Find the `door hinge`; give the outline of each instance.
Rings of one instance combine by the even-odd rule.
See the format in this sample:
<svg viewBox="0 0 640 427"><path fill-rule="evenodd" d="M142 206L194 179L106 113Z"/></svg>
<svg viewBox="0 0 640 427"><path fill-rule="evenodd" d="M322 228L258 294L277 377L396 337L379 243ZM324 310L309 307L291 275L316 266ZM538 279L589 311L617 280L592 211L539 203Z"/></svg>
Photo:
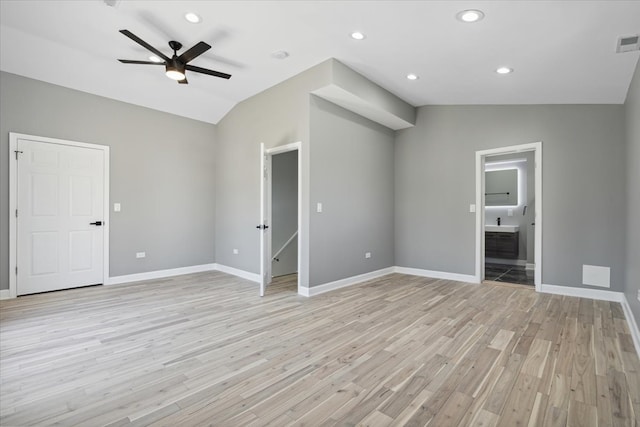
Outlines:
<svg viewBox="0 0 640 427"><path fill-rule="evenodd" d="M23 153L23 151L15 150L14 153L15 151L16 160L18 160L18 155L22 153Z"/></svg>
<svg viewBox="0 0 640 427"><path fill-rule="evenodd" d="M18 215L18 211L16 208L15 212L15 216L17 219Z"/></svg>
<svg viewBox="0 0 640 427"><path fill-rule="evenodd" d="M15 270L15 274L17 277L18 273L18 268L16 265Z"/></svg>

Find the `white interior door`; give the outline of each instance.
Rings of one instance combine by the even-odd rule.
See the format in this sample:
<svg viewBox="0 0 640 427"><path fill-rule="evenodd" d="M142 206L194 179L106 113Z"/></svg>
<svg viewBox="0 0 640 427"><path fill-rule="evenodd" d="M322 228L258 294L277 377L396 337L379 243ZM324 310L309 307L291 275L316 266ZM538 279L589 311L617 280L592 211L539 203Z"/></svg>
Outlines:
<svg viewBox="0 0 640 427"><path fill-rule="evenodd" d="M104 283L104 277L104 205L104 151L95 149L23 139L17 141L17 210L18 214L16 230L17 245L17 294L21 295Z"/></svg>
<svg viewBox="0 0 640 427"><path fill-rule="evenodd" d="M258 226L260 233L260 270L261 274L260 289L260 296L264 296L267 287L271 280L271 231L270 227L271 197L271 183L270 179L271 171L271 155L267 153L262 142L261 147L261 187L260 216L260 223Z"/></svg>

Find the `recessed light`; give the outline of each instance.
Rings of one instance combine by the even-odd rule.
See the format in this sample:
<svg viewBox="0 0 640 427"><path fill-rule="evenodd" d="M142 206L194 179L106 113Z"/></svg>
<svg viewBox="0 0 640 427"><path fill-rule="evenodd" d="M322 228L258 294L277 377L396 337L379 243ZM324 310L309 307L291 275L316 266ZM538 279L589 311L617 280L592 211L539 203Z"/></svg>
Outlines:
<svg viewBox="0 0 640 427"><path fill-rule="evenodd" d="M508 67L501 67L497 69L496 68L496 73L501 74L509 74L513 72L513 69Z"/></svg>
<svg viewBox="0 0 640 427"><path fill-rule="evenodd" d="M409 80L415 80L419 79L419 76L415 74L411 73L409 74L407 74L406 78Z"/></svg>
<svg viewBox="0 0 640 427"><path fill-rule="evenodd" d="M467 23L471 23L479 21L485 17L483 11L470 9L471 10L466 10L459 12L456 16L457 19L463 22Z"/></svg>
<svg viewBox="0 0 640 427"><path fill-rule="evenodd" d="M153 55L151 55L150 57L149 55L149 60L156 63L160 63L165 62L162 59L157 56Z"/></svg>
<svg viewBox="0 0 640 427"><path fill-rule="evenodd" d="M187 21L191 23L200 23L201 21L201 17L197 14L193 12L186 12L184 16Z"/></svg>
<svg viewBox="0 0 640 427"><path fill-rule="evenodd" d="M363 33L359 32L353 32L352 34L351 32L351 37L356 40L362 40L366 37L365 36Z"/></svg>

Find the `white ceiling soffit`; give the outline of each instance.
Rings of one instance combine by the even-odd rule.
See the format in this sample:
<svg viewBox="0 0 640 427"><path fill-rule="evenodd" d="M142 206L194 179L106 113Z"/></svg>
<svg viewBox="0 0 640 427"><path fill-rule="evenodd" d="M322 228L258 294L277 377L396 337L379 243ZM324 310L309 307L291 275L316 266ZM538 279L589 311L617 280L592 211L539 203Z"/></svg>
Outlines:
<svg viewBox="0 0 640 427"><path fill-rule="evenodd" d="M373 103L365 100L346 90L334 84L331 84L313 91L312 93L335 104L375 122L394 130L399 130L414 126L414 124L405 120L389 111L384 109Z"/></svg>
<svg viewBox="0 0 640 427"><path fill-rule="evenodd" d="M639 34L640 1L400 1L152 1L118 0L113 8L101 0L37 0L23 1L1 0L0 5L0 70L216 124L234 105L331 57L336 59L412 105L457 104L623 104L638 59L639 51L615 53L618 37ZM168 55L168 40L175 39L188 48L202 40L212 45L212 49L193 61L193 65L233 74L230 81L188 72L189 85L179 85L165 77L161 67L120 64L116 58L147 60L147 51L119 33L126 28ZM473 24L462 23L454 17L459 11L470 8L483 10L485 19ZM190 24L182 17L186 11L196 11L204 20L199 24ZM495 74L496 67L509 66L515 71L506 77ZM286 50L291 56L281 60L271 58L271 52ZM348 36L354 31L364 32L365 39L357 42ZM411 82L404 77L410 72L419 75L420 79Z"/></svg>

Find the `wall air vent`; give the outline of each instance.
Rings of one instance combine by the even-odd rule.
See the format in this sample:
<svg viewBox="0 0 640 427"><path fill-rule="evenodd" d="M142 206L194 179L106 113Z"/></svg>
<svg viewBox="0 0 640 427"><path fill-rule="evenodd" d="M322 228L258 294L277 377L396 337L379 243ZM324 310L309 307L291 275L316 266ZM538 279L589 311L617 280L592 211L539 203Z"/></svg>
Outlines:
<svg viewBox="0 0 640 427"><path fill-rule="evenodd" d="M617 44L616 52L619 53L634 51L640 50L640 35L635 35L631 36L619 37Z"/></svg>

